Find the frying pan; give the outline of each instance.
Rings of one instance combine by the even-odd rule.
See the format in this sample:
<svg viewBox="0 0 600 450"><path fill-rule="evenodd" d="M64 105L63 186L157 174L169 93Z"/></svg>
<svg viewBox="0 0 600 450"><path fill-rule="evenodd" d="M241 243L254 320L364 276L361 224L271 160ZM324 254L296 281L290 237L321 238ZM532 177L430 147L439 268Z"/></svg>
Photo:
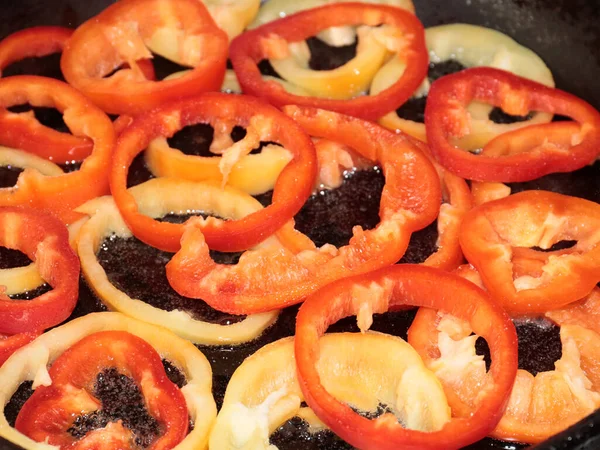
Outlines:
<svg viewBox="0 0 600 450"><path fill-rule="evenodd" d="M426 26L458 22L475 24L496 29L509 35L541 56L552 70L557 86L585 99L600 110L600 0L446 0L442 1L420 0L415 2L418 16ZM4 0L0 7L0 38L21 29L38 25L58 25L74 27L98 13L114 1L108 0ZM535 447L538 450L587 450L600 449L600 410L562 433ZM202 348L213 365L215 372L215 394L218 401L226 385L227 377L242 360L266 342L257 342L234 348L217 349L206 347ZM592 196L597 202L600 195L600 177L597 169L583 179L565 178L582 197ZM401 335L413 317L406 313L393 313L376 320L375 329ZM276 325L268 333L268 342L292 334L296 307L283 312ZM82 281L80 301L72 318L102 309ZM517 449L523 446L487 439L468 447L470 449ZM15 445L0 439L0 450L19 449ZM349 325L341 324L336 331L352 329ZM309 447L322 450L328 447ZM546 186L538 184L532 187Z"/></svg>

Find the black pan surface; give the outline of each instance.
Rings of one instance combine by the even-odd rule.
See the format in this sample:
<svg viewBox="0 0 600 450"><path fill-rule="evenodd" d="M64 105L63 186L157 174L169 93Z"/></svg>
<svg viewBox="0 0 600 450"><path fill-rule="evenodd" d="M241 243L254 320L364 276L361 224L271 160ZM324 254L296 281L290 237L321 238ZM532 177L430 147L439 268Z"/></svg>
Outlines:
<svg viewBox="0 0 600 450"><path fill-rule="evenodd" d="M443 2L421 0L415 3L418 15L426 26L458 22L477 24L502 31L539 54L551 69L558 87L584 98L597 108L600 107L600 0L447 0ZM4 0L0 8L0 38L20 29L37 25L58 25L75 27L111 4L111 0L22 0L15 2ZM283 312L275 325L256 341L236 347L200 347L213 365L215 399L220 406L229 377L237 366L248 356L267 343L292 334L297 307L292 307ZM550 176L530 183L526 186L513 186L518 189L547 189L588 198L600 203L600 162L568 176ZM560 434L535 448L541 450L591 450L600 448L600 411ZM327 434L316 438L297 432L298 424L289 424L276 432L279 449L337 450L350 448ZM399 312L376 317L373 329L405 337L405 333L415 313L410 312ZM104 309L82 280L80 300L70 319ZM486 439L469 447L473 450L494 449L521 449L523 445ZM48 60L21 68L24 72L50 75L48 66L57 62ZM344 320L332 327L331 331L356 331L355 321ZM431 233L425 232L411 245L416 256ZM534 341L524 333L520 342L530 355L534 353ZM139 167L133 173L136 184L147 178L147 172ZM8 442L0 440L0 450L19 448ZM550 346L551 335L541 345Z"/></svg>

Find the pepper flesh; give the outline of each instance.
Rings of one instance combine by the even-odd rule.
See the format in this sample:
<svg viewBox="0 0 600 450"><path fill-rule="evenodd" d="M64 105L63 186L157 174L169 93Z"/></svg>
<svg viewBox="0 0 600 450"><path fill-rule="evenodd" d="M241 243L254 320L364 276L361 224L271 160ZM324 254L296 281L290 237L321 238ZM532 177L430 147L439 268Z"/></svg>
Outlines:
<svg viewBox="0 0 600 450"><path fill-rule="evenodd" d="M554 88L554 82L552 74L542 59L530 49L520 45L508 36L496 30L470 24L455 23L430 27L425 30L426 40L431 62L437 64L448 61L456 61L466 68L483 66L499 68ZM551 122L552 114L536 112L530 119L509 124L498 124L488 118L493 106L475 102L467 107L472 116L472 132L467 142L460 142L461 146L467 146L469 150L482 147L494 137L505 132L533 124ZM394 131L400 130L422 141L427 141L425 124L399 117L397 112L393 111L381 118L378 123ZM395 81L405 69L401 61L392 59L380 69L373 80L370 92L376 94ZM431 84L427 78L413 96L418 98L427 94Z"/></svg>
<svg viewBox="0 0 600 450"><path fill-rule="evenodd" d="M517 368L517 338L515 329L506 313L482 290L464 279L440 270L418 265L398 265L333 283L309 297L301 307L296 321L295 353L299 382L306 401L320 419L338 435L355 447L367 449L457 449L483 438L496 426L502 414L515 379ZM316 366L319 355L319 339L330 325L347 316L356 315L359 327L363 332L372 324L372 314L385 312L409 305L435 307L468 321L475 331L488 341L492 360L490 373L495 383L479 392L482 401L470 417L452 418L441 430L430 432L419 432L405 429L392 417L386 414L372 421L360 416L329 393L322 384ZM453 301L458 296L461 302Z"/></svg>
<svg viewBox="0 0 600 450"><path fill-rule="evenodd" d="M39 442L44 442L64 448L89 448L97 438L102 442L103 437L118 440L118 445L110 448L134 448L132 432L124 427L122 423L110 424L104 429L89 433L81 439L76 439L68 430L72 425L73 417L82 414L91 414L101 409L101 403L93 396L97 374L108 368L114 368L122 375L131 377L139 387L149 412L159 423L161 432L150 445L149 449L169 449L175 447L188 433L188 416L185 399L177 386L168 379L159 355L150 344L135 335L122 331L104 331L87 336L68 349L55 360L48 372L53 384L49 386L38 387L21 409L16 419L15 428L22 433Z"/></svg>
<svg viewBox="0 0 600 450"><path fill-rule="evenodd" d="M54 289L29 301L14 301L4 294L0 294L0 333L13 334L42 330L58 324L67 318L75 307L78 295L79 261L69 244L67 228L53 216L31 209L15 207L0 208L0 245L21 251L34 261L40 276Z"/></svg>
<svg viewBox="0 0 600 450"><path fill-rule="evenodd" d="M560 432L600 407L600 375L597 370L600 345L598 318L600 314L600 291L597 287L590 295L573 305L561 310L550 311L544 315L561 326L562 357L555 364L554 370L539 373L535 376L524 370L519 369L509 402L502 418L492 434L495 438L530 443L538 443ZM443 384L454 416L468 417L479 402L476 393L490 382L482 356L475 355L475 342L478 337L465 322L447 314L441 314L434 309L420 308L408 332L409 343L418 351L426 365L434 371Z"/></svg>
<svg viewBox="0 0 600 450"><path fill-rule="evenodd" d="M478 271L488 291L512 315L539 313L562 307L587 295L600 280L600 237L597 232L600 225L600 206L594 202L545 191L525 191L505 198L486 203L471 210L463 220L459 237L461 247L466 258ZM515 258L524 252L528 255L527 260L542 260L538 271L522 275L516 273ZM577 244L568 250L548 253L536 250L531 247L547 249L561 240L576 240Z"/></svg>
<svg viewBox="0 0 600 450"><path fill-rule="evenodd" d="M528 181L550 173L574 171L592 162L599 155L600 131L600 113L584 101L566 92L551 88L500 70L486 67L477 67L440 78L430 88L425 115L428 142L435 158L443 166L457 175L476 181L507 182L519 182ZM533 125L501 134L483 147L482 154L474 154L454 146L454 141L469 135L472 127L471 118L465 107L472 101L481 101L501 108L509 114L524 115L531 111L539 111L571 117L579 126L573 134L573 123L553 123Z"/></svg>
<svg viewBox="0 0 600 450"><path fill-rule="evenodd" d="M249 316L237 323L223 324L212 323L201 320L184 311L166 311L155 307L145 302L145 298L133 298L121 289L118 283L112 283L107 273L98 260L98 253L106 236L113 236L124 239L132 238L132 234L121 217L112 198L108 196L92 200L78 208L78 212L85 213L90 219L82 226L77 242L77 248L83 274L88 284L97 296L109 309L123 313L138 320L165 327L196 344L209 345L234 345L254 340L277 320L278 311ZM249 195L228 187L223 188L217 183L200 183L174 178L155 178L130 189L141 211L152 218L161 218L168 214L184 214L190 211L200 211L228 219L237 219L261 209L262 205ZM266 245L276 239L273 235L262 245Z"/></svg>
<svg viewBox="0 0 600 450"><path fill-rule="evenodd" d="M57 163L63 163L74 160L79 161L90 155L94 145L89 138L62 133L43 126L30 113L16 114L3 109L0 113L0 142L7 146L25 150L43 157ZM62 52L73 31L72 29L54 26L37 26L18 31L0 41L0 72L10 65L25 58L40 57Z"/></svg>
<svg viewBox="0 0 600 450"><path fill-rule="evenodd" d="M199 0L130 0L115 3L98 15L77 28L65 47L61 61L61 68L67 81L82 92L108 113L137 115L165 103L220 88L225 74L228 42L227 35L216 26L205 6ZM179 64L194 68L182 77L165 81L149 81L136 62L153 57L149 49ZM102 78L127 63L130 68L120 70L107 78Z"/></svg>
<svg viewBox="0 0 600 450"><path fill-rule="evenodd" d="M111 191L122 216L135 236L147 244L162 250L174 252L180 249L184 225L157 221L140 213L134 198L126 189L128 169L135 157L146 148L151 141L158 137L169 137L182 128L197 123L207 123L214 125L217 121L234 120L259 141L274 141L285 147L294 157L284 168L275 183L272 205L238 220L224 221L213 218L202 223L201 228L210 248L221 251L241 251L254 246L266 239L297 213L311 193L317 170L315 150L309 136L292 120L273 107L259 100L244 96L218 93L208 93L197 97L164 105L143 116L138 116L134 122L122 132L118 140L110 176ZM232 153L230 158L223 158L224 162L234 163L242 153ZM235 148L250 152L251 146Z"/></svg>
<svg viewBox="0 0 600 450"><path fill-rule="evenodd" d="M372 163L380 164L386 179L380 203L380 224L370 231L355 226L349 245L337 249L329 244L317 248L310 238L294 229L293 222L289 222L276 232L284 248L269 247L246 252L236 265L218 265L211 259L209 252L210 244L205 243L200 223L189 223L182 238L181 249L167 265L167 276L172 287L183 296L201 298L215 309L235 314L249 314L277 309L299 302L317 289L337 279L371 271L397 262L406 250L411 233L430 224L438 214L441 197L439 177L429 160L414 144L411 139L390 132L375 124L333 112L303 107L289 106L284 110L312 136L336 142L351 148Z"/></svg>
<svg viewBox="0 0 600 450"><path fill-rule="evenodd" d="M320 357L318 363L318 370L326 385L342 401L363 412L375 412L383 403L410 429L425 431L440 428L450 417L449 409L440 383L424 366L418 354L402 338L374 332L361 333L328 333L319 342ZM210 437L210 448L216 450L233 450L240 449L269 450L269 436L288 419L298 416L309 423L309 433L327 429L310 408L302 406L303 396L298 383L294 358L294 340L290 337L268 344L249 357L237 368L228 384L223 404ZM245 424L242 432L240 422Z"/></svg>
<svg viewBox="0 0 600 450"><path fill-rule="evenodd" d="M114 129L108 117L80 93L65 83L48 78L33 76L14 76L0 79L0 109L27 102L34 106L55 107L63 114L65 122L75 136L86 136L93 141L94 147L92 154L83 161L80 170L56 176L44 176L36 170L27 170L20 174L15 187L0 189L0 206L25 205L47 210L59 217L65 223L69 224L82 217L72 210L87 200L108 193L108 172L114 144Z"/></svg>
<svg viewBox="0 0 600 450"><path fill-rule="evenodd" d="M384 5L350 3L327 5L299 12L249 31L237 37L231 44L230 57L242 89L246 93L267 99L271 103L279 107L292 104L325 109L371 120L375 120L384 114L396 108L406 101L426 76L428 59L425 43L423 26L413 14L402 9ZM302 41L327 28L335 26L360 25L378 26L382 24L398 29L401 35L391 39L406 61L407 69L404 74L395 84L376 96L362 96L347 100L325 99L295 95L286 91L279 85L271 81L263 80L257 65L263 59L269 57L269 43L274 39L281 43Z"/></svg>
<svg viewBox="0 0 600 450"><path fill-rule="evenodd" d="M187 412L194 426L177 447L183 450L205 449L208 442L208 436L216 415L216 407L212 394L212 372L210 364L204 355L191 342L180 338L164 328L151 325L114 312L88 314L48 331L16 353L0 368L0 384L3 388L0 392L0 404L5 405L23 382L32 380L34 390L39 386L52 386L47 370L61 354L87 336L102 331L118 331L130 333L142 339L152 346L162 358L170 362L184 375L186 384L180 390L186 399ZM40 445L9 425L4 414L4 410L0 408L0 436L23 448L32 448ZM109 436L102 436L102 430L96 430L96 436L108 440ZM95 358L88 358L87 363L93 362Z"/></svg>

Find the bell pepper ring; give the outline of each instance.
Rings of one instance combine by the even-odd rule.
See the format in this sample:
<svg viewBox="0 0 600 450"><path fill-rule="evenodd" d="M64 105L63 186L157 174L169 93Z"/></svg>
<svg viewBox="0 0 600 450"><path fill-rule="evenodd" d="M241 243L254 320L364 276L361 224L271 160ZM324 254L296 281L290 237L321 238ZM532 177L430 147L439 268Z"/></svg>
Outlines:
<svg viewBox="0 0 600 450"><path fill-rule="evenodd" d="M82 226L77 243L77 249L85 279L96 294L109 308L144 322L164 326L178 335L195 343L206 345L234 345L249 341L257 337L277 320L278 311L250 316L237 323L226 325L215 324L195 319L188 312L177 310L168 312L145 303L143 298L137 299L132 298L109 281L105 271L98 261L97 253L104 238L114 235L123 238L131 237L131 233L121 217L111 196L92 200L78 208L78 211L89 215L90 219ZM147 181L130 189L142 211L147 215L157 218L177 212L200 211L214 214L220 217L235 219L262 209L262 205L256 200L248 195L229 187L222 188L216 183L196 183L179 179L159 178ZM265 244L276 244L274 236L266 239Z"/></svg>
<svg viewBox="0 0 600 450"><path fill-rule="evenodd" d="M419 265L396 265L363 275L334 282L309 297L300 308L296 321L295 352L298 378L306 403L333 432L355 447L366 449L457 449L481 439L494 429L501 417L515 379L517 368L517 338L515 329L507 314L482 290L466 280L444 271ZM438 431L424 432L405 429L393 415L385 414L372 421L360 416L338 400L324 387L316 366L319 356L319 339L330 325L347 316L356 315L359 328L364 332L372 323L372 315L407 306L434 307L467 321L476 333L487 339L491 355L490 375L493 382L479 391L480 402L470 417L454 417Z"/></svg>
<svg viewBox="0 0 600 450"><path fill-rule="evenodd" d="M337 3L299 12L249 31L233 40L230 49L230 58L243 92L267 99L271 103L279 107L291 104L320 108L338 112L370 120L375 120L398 107L414 92L426 75L428 64L428 59L425 43L423 26L414 15L405 10L391 6L353 3ZM271 59L275 56L286 57L289 51L287 44L304 40L328 28L338 26L358 26L361 25L373 26L386 25L378 32L382 34L381 39L404 59L407 69L401 78L393 85L376 96L361 96L345 100L330 98L307 97L291 94L275 83L263 80L257 65L263 59ZM361 74L353 74L354 78L359 78Z"/></svg>
<svg viewBox="0 0 600 450"><path fill-rule="evenodd" d="M438 63L454 59L466 68L484 66L506 70L519 76L536 81L550 87L554 87L554 81L551 72L540 57L528 48L520 45L508 36L496 30L469 24L458 23L430 27L425 30L426 42L431 62ZM462 148L475 149L482 147L495 136L511 130L534 124L551 122L552 114L535 112L530 119L510 124L497 124L488 118L493 107L483 103L473 103L467 107L472 117L472 134L460 143ZM378 123L393 131L400 130L422 141L427 141L425 124L401 118L393 111L382 117ZM394 58L384 65L374 77L370 90L371 95L379 93L398 79L406 68L400 59ZM427 95L430 85L427 79L415 93L415 98Z"/></svg>
<svg viewBox="0 0 600 450"><path fill-rule="evenodd" d="M122 375L130 377L140 388L150 415L157 420L161 431L151 444L150 448L163 449L175 447L188 432L188 414L184 397L178 387L167 378L160 356L152 346L139 337L124 331L103 331L86 336L68 349L57 358L48 371L52 385L38 387L30 398L25 402L16 419L15 428L20 432L39 442L43 442L63 448L74 446L81 448L89 448L90 440L95 441L98 431L93 431L78 440L68 430L72 425L74 416L93 413L101 409L101 403L93 394L96 377L103 369L114 368ZM118 421L111 439L117 438L131 448L134 435ZM88 360L93 356L94 361L91 365Z"/></svg>
<svg viewBox="0 0 600 450"><path fill-rule="evenodd" d="M296 230L292 220L276 232L283 248L268 247L247 251L236 265L221 265L214 262L209 253L210 243L205 242L201 222L189 222L182 239L181 248L167 265L167 277L172 287L183 296L202 299L215 309L234 314L251 314L278 309L300 302L317 289L337 279L367 272L396 263L406 251L411 233L430 224L438 214L441 197L440 183L436 172L426 156L406 137L392 133L375 124L329 111L291 106L284 109L310 136L335 142L351 148L363 158L381 165L386 181L381 198L379 214L381 221L376 228L367 231L355 226L349 244L339 249L328 244L318 248L310 238Z"/></svg>
<svg viewBox="0 0 600 450"><path fill-rule="evenodd" d="M423 364L417 353L402 338L374 332L361 333L328 333L319 341L320 358L318 364L318 371L328 389L339 399L363 412L373 412L383 405L391 409L408 428L424 431L441 428L450 418L450 412L441 384ZM228 384L223 404L210 437L210 448L224 450L247 448L266 450L270 449L269 436L288 419L299 417L309 422L309 432L327 429L310 408L301 406L303 397L296 375L296 365L294 359L294 341L292 337L279 340L263 347L247 359L237 368Z"/></svg>
<svg viewBox="0 0 600 450"><path fill-rule="evenodd" d="M61 67L66 80L108 113L138 115L169 101L176 100L219 88L223 80L226 66L228 39L226 34L216 26L205 6L199 0L134 0L115 3L76 29L64 50L61 60ZM153 58L149 49L181 65L191 67L191 71L182 77L166 81L149 81L135 61ZM127 63L130 68L120 70L108 77L104 77Z"/></svg>
<svg viewBox="0 0 600 450"><path fill-rule="evenodd" d="M26 301L13 301L3 293L0 297L0 334L14 334L45 329L58 324L67 318L75 307L78 295L79 261L69 244L67 228L51 215L36 210L16 207L0 207L0 220L2 232L0 236L0 245L21 251L34 261L39 275L54 289L32 300Z"/></svg>
<svg viewBox="0 0 600 450"><path fill-rule="evenodd" d="M435 158L445 168L462 177L477 181L506 182L517 182L528 181L550 173L574 171L592 162L598 155L598 145L600 141L600 113L584 101L566 92L551 88L497 69L478 67L440 78L430 88L425 115L428 142ZM580 127L575 134L570 133L573 124L555 123L533 125L500 135L483 147L482 154L474 154L455 146L455 141L468 136L472 129L472 119L465 107L473 101L485 102L501 108L509 114L525 115L530 111L540 111L571 117ZM488 150L487 146L493 146L495 150Z"/></svg>
<svg viewBox="0 0 600 450"><path fill-rule="evenodd" d="M274 142L280 144L294 156L281 172L275 184L272 204L241 219L229 221L223 221L213 218L203 222L202 231L210 248L221 251L241 251L256 245L271 235L297 213L311 193L317 170L315 151L309 136L295 122L273 107L259 100L244 96L215 93L208 93L198 97L164 105L143 116L138 116L134 121L119 137L113 159L113 164L110 176L111 192L123 218L135 236L147 244L162 250L174 252L179 250L184 224L161 223L140 213L133 196L126 190L127 172L132 160L157 137L169 137L185 126L201 123L208 123L215 126L217 122L235 120L237 125L247 129L246 138L236 144L230 153L222 156L221 164L229 168L235 164L239 158L252 150L253 140Z"/></svg>
<svg viewBox="0 0 600 450"><path fill-rule="evenodd" d="M314 8L333 3L341 3L343 0L300 0L292 3L285 0L271 0L262 5L254 21L249 27L251 29L286 16L305 10ZM332 47L339 47L353 44L356 40L357 34L357 30L352 26L338 26L324 29L315 36ZM415 14L415 9L412 0L367 0L360 3L382 4L401 8Z"/></svg>
<svg viewBox="0 0 600 450"><path fill-rule="evenodd" d="M502 440L514 440L531 444L540 442L562 431L600 407L600 374L597 369L598 353L600 346L598 319L600 315L600 291L597 287L589 296L566 309L547 312L546 316L561 326L562 355L552 371L540 372L535 376L524 370L519 369L508 405L501 420L491 435ZM476 393L487 383L488 377L483 357L475 354L475 342L478 337L465 322L447 314L442 314L432 309L420 308L408 332L409 343L418 351L426 365L432 370L442 382L454 415L468 417L479 402ZM587 324L591 325L591 329L585 329Z"/></svg>
<svg viewBox="0 0 600 450"><path fill-rule="evenodd" d="M3 335L0 334L0 366L2 366L7 359L17 350L32 341L42 333L36 332L25 332L9 336Z"/></svg>
<svg viewBox="0 0 600 450"><path fill-rule="evenodd" d="M463 220L459 237L461 247L466 258L478 271L490 295L512 315L543 313L549 310L563 307L588 295L600 279L600 237L596 231L600 225L600 206L594 202L544 191L525 191L505 198L486 203L471 210ZM515 272L513 261L519 252L525 251L529 259L536 256L543 261L538 273L520 275ZM577 240L576 245L566 251L547 253L533 249L532 246L547 249L561 240Z"/></svg>
<svg viewBox="0 0 600 450"><path fill-rule="evenodd" d="M73 30L69 28L54 26L36 26L17 31L6 37L0 41L0 71L12 64L27 58L43 57L53 54L62 52L68 39L72 36Z"/></svg>
<svg viewBox="0 0 600 450"><path fill-rule="evenodd" d="M79 161L85 158L92 152L93 142L88 138L60 132L41 125L31 112L17 114L3 109L0 113L0 140L4 145L29 151L57 163L63 163L73 160ZM10 65L25 58L40 57L62 52L67 41L73 33L73 29L51 26L39 26L17 31L0 41L0 72Z"/></svg>
<svg viewBox="0 0 600 450"><path fill-rule="evenodd" d="M89 139L55 131L41 125L30 112L21 114L12 114L8 111L2 111L0 115L0 134L0 140L6 144L35 153L49 160L60 164L82 160L92 152L93 144ZM10 65L25 58L40 57L55 53L61 53L73 32L70 28L51 26L37 26L18 31L0 41L0 72ZM154 69L151 60L138 60L137 65L146 78L150 80L156 80ZM130 67L125 63L124 68Z"/></svg>
<svg viewBox="0 0 600 450"><path fill-rule="evenodd" d="M142 351L122 355L117 352L116 358L134 371L136 359L148 354L147 349L151 345L151 353L160 355L158 362L164 376L160 358L166 359L184 375L186 383L173 398L180 405L181 394L185 400L183 406L186 429L189 417L194 426L187 435L183 435L176 448L183 450L205 449L208 443L208 435L216 416L216 407L212 394L212 372L210 364L204 355L191 343L178 337L166 329L141 322L112 311L86 315L45 333L34 341L16 352L0 369L0 436L23 448L36 448L41 445L9 425L4 414L4 408L22 382L32 380L35 391L49 389L58 384L66 385L80 381L84 373L94 376L103 369L81 344L88 336L100 333L113 333L126 334L144 342ZM94 430L88 436L107 441L123 428L116 423L111 423L107 428ZM68 354L73 346L78 346L83 360L76 368L66 371L69 361ZM64 367L62 377L51 377L55 361ZM127 448L129 443L120 439L120 448ZM160 420L172 420L176 417L160 416ZM140 383L143 390L150 377ZM166 402L163 407L172 408ZM146 402L152 403L151 395Z"/></svg>
<svg viewBox="0 0 600 450"><path fill-rule="evenodd" d="M114 132L112 124L106 115L92 104L80 93L65 83L48 78L32 76L13 76L0 79L0 109L27 102L34 106L55 107L63 114L65 122L74 136L86 136L94 142L94 148L91 155L84 160L79 171L53 176L45 176L36 170L25 170L19 177L15 187L0 189L0 205L4 206L25 204L37 208L48 210L68 224L81 217L72 210L87 200L108 192L107 174L110 166L110 160L114 145Z"/></svg>

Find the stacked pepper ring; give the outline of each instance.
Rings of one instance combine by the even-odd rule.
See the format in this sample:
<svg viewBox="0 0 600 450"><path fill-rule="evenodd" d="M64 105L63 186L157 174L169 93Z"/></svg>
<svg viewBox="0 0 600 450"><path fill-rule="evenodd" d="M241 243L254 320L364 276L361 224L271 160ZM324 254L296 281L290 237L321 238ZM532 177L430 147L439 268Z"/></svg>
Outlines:
<svg viewBox="0 0 600 450"><path fill-rule="evenodd" d="M292 104L325 109L367 119L375 120L398 107L415 91L426 75L428 62L423 26L413 14L403 9L385 5L350 3L334 3L294 14L251 30L236 38L231 44L230 57L243 92L267 99L271 103L279 107ZM388 44L405 60L407 68L402 77L394 84L376 96L360 96L349 99L337 99L325 93L325 98L299 96L288 92L274 80L268 81L263 80L258 67L260 61L267 58L284 59L289 53L288 44L304 40L327 28L338 26L353 26L364 25L375 27L382 24L386 26L375 31L383 36L376 38L387 44L383 48L385 57L385 49ZM332 78L325 87L335 90L337 84L346 82L349 80ZM362 73L351 71L342 75L357 78L362 77Z"/></svg>
<svg viewBox="0 0 600 450"><path fill-rule="evenodd" d="M216 415L216 407L212 394L212 369L206 357L191 343L162 328L134 320L118 313L103 312L90 314L49 331L14 354L0 369L0 436L24 448L32 448L40 445L34 439L56 442L66 440L68 445L106 445L107 441L120 448L127 448L132 444L131 433L120 421L107 423L105 428L89 432L82 441L66 431L77 415L89 412L91 417L103 407L94 396L94 380L103 370L118 369L119 374L137 379L152 418L158 423L158 436L142 436L150 439L149 444L163 442L166 448L175 447L184 450L206 448L209 432ZM26 402L17 419L17 428L10 427L3 410L21 383L28 380L33 381L34 395ZM179 389L166 378L161 358L168 361L182 373L184 381ZM32 432L31 438L18 431ZM189 419L194 429L188 429Z"/></svg>
<svg viewBox="0 0 600 450"><path fill-rule="evenodd" d="M398 265L333 283L309 297L300 308L296 323L295 354L299 383L307 403L321 420L335 433L353 446L366 449L421 449L438 448L457 449L483 438L491 432L501 418L515 379L517 368L517 338L515 329L507 314L482 290L471 283L453 274L420 265ZM468 417L453 418L437 431L422 432L405 429L393 415L385 414L372 421L360 416L325 390L316 366L319 356L319 339L330 325L347 316L356 315L359 328L364 332L371 326L373 313L384 313L391 309L413 305L433 307L454 315L468 322L475 332L485 338L490 348L492 362L490 372L493 382L479 391L480 402L476 410ZM460 297L460 302L452 301L456 297Z"/></svg>
<svg viewBox="0 0 600 450"><path fill-rule="evenodd" d="M202 230L211 249L222 251L240 251L245 250L261 242L271 235L298 212L311 193L316 174L316 159L314 147L308 135L292 120L273 107L250 97L217 93L208 93L198 97L165 105L143 116L139 116L120 136L118 140L110 176L111 191L121 214L135 236L149 245L167 251L178 251L185 225L159 222L140 213L133 196L126 190L128 168L135 157L147 147L152 140L158 137L169 137L184 127L198 123L208 123L212 125L219 121L235 119L237 125L245 127L250 135L259 141L272 141L280 144L293 154L293 158L281 172L275 184L272 204L239 220L223 221L213 218L202 223ZM222 163L233 165L239 157L250 152L253 146L241 141L229 158L223 158Z"/></svg>
<svg viewBox="0 0 600 450"><path fill-rule="evenodd" d="M425 116L428 143L435 158L445 168L462 177L477 181L510 182L528 181L550 173L574 171L590 163L599 155L598 144L600 140L600 113L584 101L568 93L539 84L498 69L478 67L443 77L433 84L429 93ZM532 111L539 111L571 117L577 124L574 131L572 123L552 123L532 125L501 134L485 145L480 155L455 147L456 141L470 134L472 126L471 117L465 107L474 100L500 107L508 114L524 115Z"/></svg>
<svg viewBox="0 0 600 450"><path fill-rule="evenodd" d="M39 274L53 289L32 300L24 302L16 302L3 294L0 299L0 333L14 334L39 331L56 325L67 318L76 305L78 294L79 260L70 246L66 227L52 216L35 210L16 207L0 208L0 221L1 225L0 245L21 251L33 260Z"/></svg>
<svg viewBox="0 0 600 450"><path fill-rule="evenodd" d="M0 205L27 205L51 211L67 224L71 223L81 217L72 210L87 200L108 193L108 180L106 175L110 166L110 160L115 140L113 127L108 117L79 92L62 82L48 78L33 76L15 76L0 79L0 109L28 102L33 106L54 107L63 113L65 122L74 136L83 136L91 139L94 145L91 155L84 160L79 171L58 175L46 176L36 170L26 169L19 177L15 187L0 189Z"/></svg>
<svg viewBox="0 0 600 450"><path fill-rule="evenodd" d="M277 236L285 248L268 247L246 252L236 265L220 265L211 260L209 252L210 244L203 234L202 223L189 222L182 239L181 248L167 265L167 276L172 287L183 296L202 299L216 309L234 314L250 314L278 309L297 303L319 288L335 280L357 274L367 272L396 263L405 253L412 233L430 224L438 214L441 202L440 182L437 173L426 155L422 153L410 138L392 133L375 124L333 112L304 107L288 106L284 111L314 138L320 138L351 148L373 164L380 164L386 180L380 203L380 222L372 231L356 226L348 245L338 248L328 244L318 248L310 238L296 230L292 220L277 231Z"/></svg>
<svg viewBox="0 0 600 450"><path fill-rule="evenodd" d="M61 61L61 67L66 80L82 92L105 111L110 113L136 115L169 101L220 88L225 73L228 41L227 35L216 26L205 6L197 0L135 0L118 2L77 28L64 50ZM149 48L156 53L193 69L181 77L166 81L149 81L137 61L153 58ZM121 68L126 64L130 67L111 74L114 70Z"/></svg>
<svg viewBox="0 0 600 450"><path fill-rule="evenodd" d="M197 318L183 310L165 311L145 302L143 298L132 298L115 283L111 282L105 270L98 260L97 253L104 239L115 235L121 238L131 238L131 232L122 219L112 198L108 196L93 200L80 207L78 211L86 214L90 218L81 228L77 242L77 249L81 262L82 271L89 285L100 299L111 309L147 323L164 326L184 338L198 344L209 345L234 345L253 340L277 320L278 311L248 316L239 322L226 325L208 322ZM129 189L141 211L153 218L160 218L168 214L199 211L234 220L262 209L258 201L246 194L226 186L222 188L214 183L197 183L179 179L165 178L156 178ZM276 237L270 237L262 245L276 244Z"/></svg>

